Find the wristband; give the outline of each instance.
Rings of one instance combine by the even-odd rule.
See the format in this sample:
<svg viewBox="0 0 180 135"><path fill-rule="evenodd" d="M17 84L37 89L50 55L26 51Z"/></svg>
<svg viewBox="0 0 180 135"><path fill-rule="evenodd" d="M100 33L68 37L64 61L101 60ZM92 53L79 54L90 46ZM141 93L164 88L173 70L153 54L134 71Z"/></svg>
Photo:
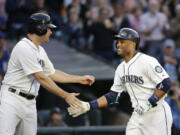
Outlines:
<svg viewBox="0 0 180 135"><path fill-rule="evenodd" d="M157 101L158 103L159 99L154 93L148 100L151 104L153 107L157 106Z"/></svg>
<svg viewBox="0 0 180 135"><path fill-rule="evenodd" d="M90 101L90 108L95 109L99 108L98 107L98 103L97 100L94 100Z"/></svg>

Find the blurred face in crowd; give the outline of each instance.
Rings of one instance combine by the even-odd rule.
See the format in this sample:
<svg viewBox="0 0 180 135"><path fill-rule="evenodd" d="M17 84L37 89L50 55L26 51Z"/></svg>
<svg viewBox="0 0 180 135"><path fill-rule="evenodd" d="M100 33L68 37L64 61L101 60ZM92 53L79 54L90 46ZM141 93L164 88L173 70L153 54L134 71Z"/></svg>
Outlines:
<svg viewBox="0 0 180 135"><path fill-rule="evenodd" d="M48 43L49 41L50 35L51 37L52 32L50 28L47 28L47 31L45 35L40 36L41 43L43 44L44 43Z"/></svg>
<svg viewBox="0 0 180 135"><path fill-rule="evenodd" d="M106 3L107 0L96 0L96 5L100 8L104 7Z"/></svg>
<svg viewBox="0 0 180 135"><path fill-rule="evenodd" d="M118 3L119 4L115 4L114 9L114 15L118 17L122 15L124 12L124 10L123 5Z"/></svg>
<svg viewBox="0 0 180 135"><path fill-rule="evenodd" d="M119 39L117 41L117 45L116 43L117 47L117 51L118 55L122 55L120 56L124 57L130 54L131 53L133 53L131 52L135 50L135 42L129 40Z"/></svg>
<svg viewBox="0 0 180 135"><path fill-rule="evenodd" d="M72 5L74 6L72 7L77 7L81 4L81 0L73 0Z"/></svg>
<svg viewBox="0 0 180 135"><path fill-rule="evenodd" d="M79 18L79 16L77 12L70 12L69 16L69 20L72 24L76 24L78 22Z"/></svg>
<svg viewBox="0 0 180 135"><path fill-rule="evenodd" d="M142 11L140 7L137 7L134 13L135 14L135 18L136 16L137 18L141 16L142 15Z"/></svg>
<svg viewBox="0 0 180 135"><path fill-rule="evenodd" d="M171 15L170 14L169 7L166 5L165 4L162 8L162 12L169 18Z"/></svg>
<svg viewBox="0 0 180 135"><path fill-rule="evenodd" d="M55 113L53 114L52 114L51 118L53 126L60 126L60 124L62 120L62 115L59 113Z"/></svg>
<svg viewBox="0 0 180 135"><path fill-rule="evenodd" d="M106 8L104 8L100 10L100 15L99 13L100 17L99 15L100 18L100 21L103 22L107 19L109 19L109 10Z"/></svg>
<svg viewBox="0 0 180 135"><path fill-rule="evenodd" d="M152 14L153 14L157 13L159 9L159 5L158 0L150 0L149 5L149 9Z"/></svg>
<svg viewBox="0 0 180 135"><path fill-rule="evenodd" d="M167 46L168 47L164 47L164 54L167 56L173 56L174 54L174 48L173 47Z"/></svg>

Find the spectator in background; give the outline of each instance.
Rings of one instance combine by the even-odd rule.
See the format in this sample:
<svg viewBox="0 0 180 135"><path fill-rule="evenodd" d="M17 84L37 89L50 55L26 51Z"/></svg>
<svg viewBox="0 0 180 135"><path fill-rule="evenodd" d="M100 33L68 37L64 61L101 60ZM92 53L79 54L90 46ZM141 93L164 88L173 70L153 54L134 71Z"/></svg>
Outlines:
<svg viewBox="0 0 180 135"><path fill-rule="evenodd" d="M69 37L68 45L69 43L69 45L78 49L84 49L86 44L86 40L85 35L83 28L83 25L81 21L80 20L79 15L76 9L75 8L71 8L73 9L70 9L68 16L68 21L66 29L67 33Z"/></svg>
<svg viewBox="0 0 180 135"><path fill-rule="evenodd" d="M167 30L167 26L166 28L167 23L167 19L164 13L159 12L159 1L157 0L150 0L149 3L149 11L142 15L140 19L140 28L142 33L143 33L145 41L146 41L146 45L148 49L147 52L148 54L157 58L161 55L162 55L162 45L163 41L166 36L164 32Z"/></svg>
<svg viewBox="0 0 180 135"><path fill-rule="evenodd" d="M50 114L50 123L49 121L48 126L55 127L67 127L67 125L64 121L63 119L63 115L60 109L61 108L55 107L51 109Z"/></svg>
<svg viewBox="0 0 180 135"><path fill-rule="evenodd" d="M131 27L138 32L141 38L139 45L139 49L143 52L144 52L144 38L142 32L141 34L140 25L140 18L142 14L142 10L141 7L137 6L132 10L132 11L130 15L129 14L129 19Z"/></svg>
<svg viewBox="0 0 180 135"><path fill-rule="evenodd" d="M115 24L115 29L117 33L121 28L126 27L130 27L130 23L128 18L126 14L125 15L124 3L122 2L117 2L113 4L114 8L114 16L112 18L113 23Z"/></svg>
<svg viewBox="0 0 180 135"><path fill-rule="evenodd" d="M109 14L109 9L105 7L99 10L99 18L98 22L93 23L91 26L89 26L87 31L90 36L93 40L92 41L92 50L95 54L100 56L107 60L112 61L114 59L113 44L114 41L112 37L114 34L114 26L110 19Z"/></svg>
<svg viewBox="0 0 180 135"><path fill-rule="evenodd" d="M162 5L161 12L165 14L167 18L167 21L170 21L172 17L170 11L169 7L167 6L169 5Z"/></svg>
<svg viewBox="0 0 180 135"><path fill-rule="evenodd" d="M50 120L48 124L48 127L67 127L67 125L64 121L63 118L64 120L63 115L63 114L60 108L59 107L55 107L51 109L50 112ZM68 135L66 134L62 133L64 134L61 133L59 134L52 134L55 135Z"/></svg>
<svg viewBox="0 0 180 135"><path fill-rule="evenodd" d="M132 12L132 11L136 6L136 0L125 0L124 4L126 12L128 13Z"/></svg>
<svg viewBox="0 0 180 135"><path fill-rule="evenodd" d="M175 41L177 49L178 48L180 48L180 24L179 26L180 22L180 4L177 5L175 11L176 9L176 17L173 19L172 20L170 24L171 26L170 33L172 37Z"/></svg>
<svg viewBox="0 0 180 135"><path fill-rule="evenodd" d="M7 45L5 41L3 32L0 31L0 71L1 69L3 76L5 73L7 68L7 64L9 59L10 53L12 49L13 48L9 45Z"/></svg>
<svg viewBox="0 0 180 135"><path fill-rule="evenodd" d="M173 126L172 135L179 135L180 133L180 86L179 82L175 81L174 83L173 81L171 88L168 93L168 96L166 100L169 105L170 106L173 118Z"/></svg>
<svg viewBox="0 0 180 135"><path fill-rule="evenodd" d="M174 56L175 46L175 44L173 40L171 39L166 39L163 44L164 47L163 48L164 53L163 54L160 59L160 62L161 64L169 75L172 82L173 81L178 81L179 79L179 69L178 71L180 64L179 66L179 61L177 57Z"/></svg>
<svg viewBox="0 0 180 135"><path fill-rule="evenodd" d="M78 14L78 15L82 22L85 18L85 16L86 10L85 5L81 3L81 0L72 0L72 2L67 8L69 12L73 7L74 11L75 9L76 11Z"/></svg>
<svg viewBox="0 0 180 135"><path fill-rule="evenodd" d="M5 4L6 0L0 0L0 30L5 30L6 28L6 22L7 16L5 12Z"/></svg>
<svg viewBox="0 0 180 135"><path fill-rule="evenodd" d="M7 15L5 11L5 6L6 0L0 0L0 16L4 18L6 21Z"/></svg>
<svg viewBox="0 0 180 135"><path fill-rule="evenodd" d="M45 7L50 14L51 14L53 23L54 24L57 26L55 34L56 37L61 38L62 34L64 31L65 22L67 21L67 11L65 6L64 8L64 0L53 0L53 2L49 0L45 0Z"/></svg>
<svg viewBox="0 0 180 135"><path fill-rule="evenodd" d="M24 28L26 21L30 15L31 14L35 11L34 10L31 0L6 0L6 11L8 15L7 22L8 38L13 39L17 38L16 35L16 34L19 30L24 29Z"/></svg>
<svg viewBox="0 0 180 135"><path fill-rule="evenodd" d="M114 25L115 34L116 32L117 34L119 30L124 27L131 27L129 19L125 12L124 2L118 1L120 2L117 2L113 3L114 13L113 17L111 18L112 22ZM121 58L121 56L117 55L116 50L115 44L113 44L113 56L114 54L113 58L114 56L113 60L114 58L113 62L113 66L115 66L116 68L117 64L118 66Z"/></svg>

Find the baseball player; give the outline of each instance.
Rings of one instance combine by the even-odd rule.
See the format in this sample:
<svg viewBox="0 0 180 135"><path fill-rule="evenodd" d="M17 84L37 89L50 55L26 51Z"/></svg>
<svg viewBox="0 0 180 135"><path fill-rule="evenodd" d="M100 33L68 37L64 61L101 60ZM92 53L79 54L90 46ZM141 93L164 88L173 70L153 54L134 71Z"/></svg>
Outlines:
<svg viewBox="0 0 180 135"><path fill-rule="evenodd" d="M171 82L169 76L156 59L152 57L137 51L140 38L137 32L129 28L122 28L119 33L115 35L115 39L117 42L117 53L123 57L124 61L120 63L116 70L113 84L111 88L110 92L97 99L93 100L89 102L82 102L81 107L79 108L69 107L68 110L70 115L76 117L92 109L100 108L105 107L111 104L115 103L116 99L123 91L127 91L130 97L134 111L127 125L126 131L126 135L171 135L172 116L171 113L170 108L164 99L167 92L171 86Z"/></svg>
<svg viewBox="0 0 180 135"><path fill-rule="evenodd" d="M37 129L37 120L36 101L35 99L38 94L39 86L41 85L48 90L53 93L62 98L71 106L77 107L82 103L75 97L80 94L76 93L69 93L63 90L54 83L54 81L62 83L77 83L89 85L93 84L95 77L87 75L83 76L78 76L67 74L59 70L54 69L53 65L49 59L44 49L40 45L49 41L49 38L52 33L51 29L57 27L51 23L50 15L43 13L35 13L29 17L28 24L28 32L27 36L19 41L14 48L10 57L8 64L8 68L3 81L0 93L0 135L14 135L17 126L17 135L36 135Z"/></svg>

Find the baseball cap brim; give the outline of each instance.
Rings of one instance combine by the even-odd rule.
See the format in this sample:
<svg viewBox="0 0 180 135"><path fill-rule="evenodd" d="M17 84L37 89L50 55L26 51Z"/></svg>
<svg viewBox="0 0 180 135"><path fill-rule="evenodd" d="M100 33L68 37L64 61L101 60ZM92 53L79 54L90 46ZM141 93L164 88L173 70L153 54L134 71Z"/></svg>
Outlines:
<svg viewBox="0 0 180 135"><path fill-rule="evenodd" d="M115 40L120 39L129 40L127 37L119 35L114 35L114 39L117 39Z"/></svg>
<svg viewBox="0 0 180 135"><path fill-rule="evenodd" d="M47 24L48 29L49 28L53 28L52 29L56 28L56 25L52 24Z"/></svg>

